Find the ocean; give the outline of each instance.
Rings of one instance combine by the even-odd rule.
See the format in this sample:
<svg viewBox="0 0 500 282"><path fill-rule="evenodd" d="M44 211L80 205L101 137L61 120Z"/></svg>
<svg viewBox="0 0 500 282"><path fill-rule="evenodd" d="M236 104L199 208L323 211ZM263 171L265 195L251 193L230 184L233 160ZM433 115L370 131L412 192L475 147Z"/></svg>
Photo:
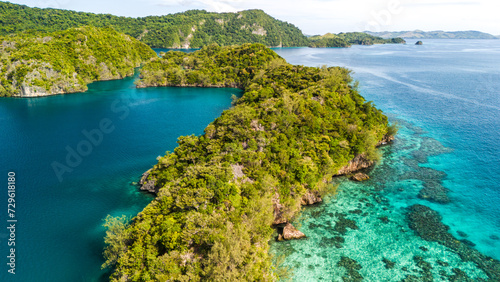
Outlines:
<svg viewBox="0 0 500 282"><path fill-rule="evenodd" d="M38 98L0 98L0 174L3 179L0 215L2 223L0 231L1 270L0 281L108 281L109 273L101 269L105 232L103 219L109 214L113 216L135 216L153 199L152 195L139 191L139 187L132 184L139 181L141 174L156 164L156 158L175 148L177 139L181 135L202 134L205 127L231 105L231 94L241 95L240 89L175 88L158 88L136 89L133 83L137 76L124 79L91 83L87 92ZM15 200L15 275L9 274L7 262L11 247L7 245L10 235L7 211L8 199L8 172L14 172L16 181Z"/></svg>
<svg viewBox="0 0 500 282"><path fill-rule="evenodd" d="M423 40L423 44L356 46L349 48L276 48L276 52L292 64L342 66L352 69L361 94L380 108L400 127L394 144L380 148L384 156L368 173L371 178L365 182L353 182L344 177L333 179L337 192L327 196L323 204L306 208L292 223L308 236L306 240L271 243L271 250L277 267L294 281L342 281L343 276L362 277L367 281L400 281L409 276L430 275L436 280L453 275L458 269L473 279L486 278L484 271L440 244L423 240L409 228L407 219L408 207L414 204L426 205L439 212L450 233L485 255L500 260L500 115L500 40ZM0 197L2 226L0 230L1 281L106 281L109 273L101 269L104 233L103 220L108 214L134 216L154 198L150 194L140 192L135 184L143 172L156 163L156 157L174 149L179 135L201 134L206 126L230 106L232 94L242 95L239 89L158 88L136 89L133 83L137 76L121 80L92 83L87 92L30 99L4 98L0 100L0 173L4 178L4 190ZM7 182L9 172L15 172L15 243L16 275L8 274L9 230ZM418 196L423 188L440 191L438 203Z"/></svg>
<svg viewBox="0 0 500 282"><path fill-rule="evenodd" d="M275 261L293 281L342 281L342 277L363 278L367 281L400 281L411 276L421 279L428 278L449 280L458 268L474 280L487 278L486 274L470 261L465 261L456 253L437 243L423 240L409 228L407 216L409 206L419 204L427 206L438 212L454 237L490 257L500 260L500 68L500 40L423 40L424 45L418 46L412 44L398 45L354 46L350 48L286 48L274 50L290 63L311 66L343 66L353 70L353 77L358 81L360 94L381 109L400 127L394 144L381 148L384 157L369 172L371 179L365 182L356 183L344 177L334 179L333 184L338 185L336 194L326 198L323 204L305 209L293 223L308 236L307 240L271 243ZM422 191L438 191L437 197L418 196Z"/></svg>

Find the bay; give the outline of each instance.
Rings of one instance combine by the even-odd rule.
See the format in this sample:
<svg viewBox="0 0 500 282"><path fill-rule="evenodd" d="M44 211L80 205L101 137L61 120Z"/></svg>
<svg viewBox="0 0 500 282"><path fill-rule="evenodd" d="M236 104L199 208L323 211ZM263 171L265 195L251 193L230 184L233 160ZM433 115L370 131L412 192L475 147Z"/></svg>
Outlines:
<svg viewBox="0 0 500 282"><path fill-rule="evenodd" d="M7 241L9 234L5 224L7 217L7 186L3 185L3 191L0 196L2 227L0 231L2 265L0 275L0 281L107 281L109 274L101 268L105 231L102 226L103 220L108 214L134 216L139 212L154 198L150 195L141 192L132 183L138 181L142 173L156 163L156 157L176 147L176 140L180 135L202 134L204 128L230 106L232 94L240 95L241 91L236 89L178 88L158 88L136 89L133 84L137 76L119 80L90 83L88 92L28 99L4 98L0 100L0 177L6 185L9 172L16 172L16 230L15 235L16 275L8 274L5 256L9 255ZM55 161L68 169L53 169ZM79 157L75 157L70 151L76 152Z"/></svg>
<svg viewBox="0 0 500 282"><path fill-rule="evenodd" d="M338 265L343 255L353 259L361 266L359 273L370 281L398 281L421 270L414 258L420 256L433 267L431 273L435 279L442 277L440 270L450 275L454 266L476 279L486 275L472 263L464 261L441 245L424 241L409 230L405 217L408 206L417 203L427 205L438 211L454 236L474 243L477 250L496 259L500 259L500 165L499 125L500 99L500 43L496 40L425 40L422 46L396 45L354 46L350 48L278 48L274 50L292 64L342 66L352 69L362 95L373 102L400 125L400 131L393 145L382 148L384 158L370 171L371 181L356 184L344 178L334 179L338 192L327 199L323 205L306 209L293 224L308 235L308 240L272 244L272 252L283 259L281 265L290 267L292 280L340 280L346 270ZM242 94L238 89L157 88L136 89L133 84L134 77L122 80L92 83L88 92L31 99L8 98L0 100L0 166L6 182L9 170L16 172L16 253L17 275L4 278L7 268L3 265L0 281L98 281L107 279L108 274L101 270L104 231L101 220L108 214L133 216L153 199L150 195L142 193L133 185L142 173L153 165L157 156L175 148L177 136L202 133L204 128L225 109L229 107L231 94ZM441 204L418 198L418 192L428 183L438 184L448 190L449 203ZM354 220L357 230L347 228L345 234L339 234L335 226L344 219ZM0 233L2 255L8 253L6 242L9 235L3 227ZM73 159L75 166L70 166L71 158L67 160L68 152L80 150L81 161ZM56 162L71 169L57 176L52 166ZM93 133L104 128L111 132L94 135L96 145L82 132ZM394 268L387 269L384 258L394 263ZM4 192L0 199L6 205L8 196ZM6 220L7 214L4 208L0 216Z"/></svg>

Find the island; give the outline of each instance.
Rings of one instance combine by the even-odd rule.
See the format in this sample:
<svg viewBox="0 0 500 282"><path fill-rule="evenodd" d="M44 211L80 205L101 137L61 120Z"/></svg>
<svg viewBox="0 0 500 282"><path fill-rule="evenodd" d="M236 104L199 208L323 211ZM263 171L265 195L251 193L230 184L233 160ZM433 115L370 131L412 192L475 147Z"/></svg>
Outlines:
<svg viewBox="0 0 500 282"><path fill-rule="evenodd" d="M0 96L33 97L87 91L87 84L95 81L117 79L132 75L135 68L156 56L155 52L145 44L132 37L118 32L111 28L97 28L88 26L49 33L29 32L20 33L12 36L0 36L0 48L1 52L0 63Z"/></svg>
<svg viewBox="0 0 500 282"><path fill-rule="evenodd" d="M4 2L0 2L0 18L5 19L0 26L0 36L25 31L52 32L89 25L102 28L111 27L120 32L135 38L153 48L173 48L177 49L198 48L214 43L221 45L233 45L247 43L260 43L267 46L280 47L307 46L309 41L297 27L292 24L275 19L261 10L247 10L234 13L218 13L201 10L191 10L184 12L159 16L150 16L138 18L123 17L106 14L97 14L49 8L42 9Z"/></svg>
<svg viewBox="0 0 500 282"><path fill-rule="evenodd" d="M277 278L272 271L268 241L272 240L273 226L278 229L281 240L304 237L291 223L302 206L321 202L321 196L334 188L329 183L333 176L350 173L373 164L380 156L376 147L391 140L396 128L388 124L387 117L359 94L347 69L339 67L323 67L319 68L291 65L273 51L260 44L245 44L240 46L226 47L211 45L192 53L171 51L145 64L142 69L138 87L180 86L185 87L237 87L243 89L244 95L233 102L233 106L206 127L203 136L180 136L177 149L158 159L158 163L141 178L142 188L156 194L156 198L129 223L125 217L107 218L106 259L104 266L114 269L110 280L157 281L242 281L273 280Z"/></svg>
<svg viewBox="0 0 500 282"><path fill-rule="evenodd" d="M404 44L407 42L401 38L392 38L386 39L361 32L348 32L346 33L342 33L336 34L328 33L324 35L317 35L309 37L310 42L309 47L321 48L322 47L349 47L353 45L363 45L386 44Z"/></svg>

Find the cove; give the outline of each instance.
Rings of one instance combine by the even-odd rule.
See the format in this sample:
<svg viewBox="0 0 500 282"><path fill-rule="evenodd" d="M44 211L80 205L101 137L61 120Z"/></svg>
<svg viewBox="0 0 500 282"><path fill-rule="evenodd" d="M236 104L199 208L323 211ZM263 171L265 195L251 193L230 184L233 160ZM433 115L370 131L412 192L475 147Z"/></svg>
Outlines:
<svg viewBox="0 0 500 282"><path fill-rule="evenodd" d="M0 172L6 184L10 170L16 173L16 274L7 276L8 265L2 263L0 281L107 281L109 274L101 270L104 233L103 220L108 214L134 216L139 212L154 198L150 195L141 192L131 183L138 181L142 173L156 163L156 157L176 147L176 140L180 135L202 134L205 127L231 105L231 94L241 95L240 89L186 88L158 88L136 89L133 83L137 75L120 80L90 83L88 92L27 99L7 98L0 100ZM8 255L6 239L9 231L3 225L0 231L1 255ZM65 171L59 180L52 166L54 162L69 167L72 171ZM7 185L0 198L2 205L7 206ZM69 151L75 151L80 157L79 161L73 157L67 162ZM2 207L1 216L5 220L7 209ZM102 137L95 134L96 130L101 130Z"/></svg>

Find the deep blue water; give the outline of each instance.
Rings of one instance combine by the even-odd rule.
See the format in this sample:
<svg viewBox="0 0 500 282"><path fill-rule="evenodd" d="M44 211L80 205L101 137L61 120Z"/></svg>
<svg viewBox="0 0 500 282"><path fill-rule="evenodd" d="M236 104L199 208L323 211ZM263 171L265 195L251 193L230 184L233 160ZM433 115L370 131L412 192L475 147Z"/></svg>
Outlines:
<svg viewBox="0 0 500 282"><path fill-rule="evenodd" d="M106 280L108 275L101 269L104 232L103 219L109 214L114 216L125 215L134 216L152 200L152 196L138 191L138 187L130 184L138 181L142 173L156 163L156 157L176 148L176 139L182 135L201 134L206 126L230 106L232 93L239 95L241 91L237 89L154 88L135 89L132 78L121 80L92 83L87 92L30 99L4 98L0 100L0 180L3 184L0 199L0 212L1 226L0 233L1 281L93 281ZM16 174L16 271L15 275L8 274L6 265L8 253L7 238L7 180L10 170ZM63 181L59 180L52 166L53 161L74 170L60 173ZM74 157L67 162L66 158L70 150L83 152L80 162ZM84 130L93 133L95 145L83 134ZM100 138L97 129L107 131Z"/></svg>
<svg viewBox="0 0 500 282"><path fill-rule="evenodd" d="M273 253L284 256L283 265L293 269L292 280L340 280L345 271L336 265L342 256L353 258L363 267L359 272L370 281L399 281L417 269L413 255L423 256L433 267L433 279L440 279L439 269L451 274L450 267L457 267L476 279L485 275L472 264L462 262L458 256L440 245L423 241L411 232L405 219L406 207L416 203L426 205L441 213L444 223L450 226L450 232L458 239L466 239L476 244L475 249L500 260L500 127L500 40L424 40L424 45L416 46L412 44L398 45L354 46L350 48L286 48L274 50L290 63L312 66L344 66L354 71L353 76L360 82L359 91L367 100L371 100L390 117L390 121L399 123L401 129L393 146L383 148L384 157L370 173L371 180L361 183L354 183L343 178L334 180L339 184L336 195L328 198L323 205L305 210L295 223L308 236L308 240L272 244ZM338 235L332 228L338 217L327 214L344 213L357 222L358 230L347 232L340 247L333 246L331 238ZM417 196L423 185L436 184L449 190L450 204L432 203ZM396 268L389 270L384 268L383 257L396 262ZM361 208L365 213L362 217L348 212ZM443 267L437 263L438 259L450 263L449 267ZM387 216L389 223L379 220ZM401 271L406 266L411 272ZM373 205L364 206L365 200ZM424 246L428 251L419 248Z"/></svg>

